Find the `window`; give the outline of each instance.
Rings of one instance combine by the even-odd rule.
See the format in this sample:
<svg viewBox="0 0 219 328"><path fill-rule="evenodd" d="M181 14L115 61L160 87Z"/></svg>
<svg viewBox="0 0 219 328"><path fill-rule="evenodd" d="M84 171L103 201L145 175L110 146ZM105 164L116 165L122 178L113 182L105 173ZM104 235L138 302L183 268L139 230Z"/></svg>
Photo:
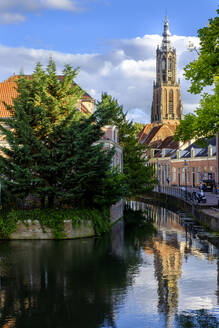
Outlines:
<svg viewBox="0 0 219 328"><path fill-rule="evenodd" d="M165 71L166 67L166 60L164 57L162 60L162 71Z"/></svg>
<svg viewBox="0 0 219 328"><path fill-rule="evenodd" d="M187 173L186 171L187 175L187 184L191 183L190 182L190 169L191 168L187 167Z"/></svg>
<svg viewBox="0 0 219 328"><path fill-rule="evenodd" d="M173 114L173 90L170 90L169 95L169 113L172 114Z"/></svg>
<svg viewBox="0 0 219 328"><path fill-rule="evenodd" d="M178 184L180 187L180 168L178 168Z"/></svg>
<svg viewBox="0 0 219 328"><path fill-rule="evenodd" d="M182 182L184 185L185 181L185 168L182 168Z"/></svg>
<svg viewBox="0 0 219 328"><path fill-rule="evenodd" d="M197 183L199 186L200 182L200 169L198 166L197 171Z"/></svg>
<svg viewBox="0 0 219 328"><path fill-rule="evenodd" d="M172 171L173 179L173 183L177 182L176 181L176 168L174 167Z"/></svg>
<svg viewBox="0 0 219 328"><path fill-rule="evenodd" d="M171 175L171 169L169 164L168 166L168 175L169 179Z"/></svg>
<svg viewBox="0 0 219 328"><path fill-rule="evenodd" d="M168 61L168 70L171 70L172 68L172 58L169 58Z"/></svg>

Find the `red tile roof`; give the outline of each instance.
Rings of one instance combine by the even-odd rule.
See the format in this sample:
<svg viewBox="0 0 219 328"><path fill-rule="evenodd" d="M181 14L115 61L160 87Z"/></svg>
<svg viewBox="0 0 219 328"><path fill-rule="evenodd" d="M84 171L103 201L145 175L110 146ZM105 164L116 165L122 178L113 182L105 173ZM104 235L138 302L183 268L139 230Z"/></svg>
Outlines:
<svg viewBox="0 0 219 328"><path fill-rule="evenodd" d="M17 86L16 81L19 77L19 75L15 75L10 77L6 80L0 83L0 117L2 117L6 118L12 116L12 115L6 108L4 104L4 102L9 105L13 105L13 99L17 97L18 93L17 92ZM87 93L85 92L82 96L82 101L92 101L93 103L93 98ZM85 106L81 103L81 110L86 113L88 112L88 111ZM63 80L63 75L59 75L57 76L59 80ZM30 75L25 75L26 79L30 79L33 77ZM73 81L73 85L76 85L75 81L74 83Z"/></svg>
<svg viewBox="0 0 219 328"><path fill-rule="evenodd" d="M16 88L16 83L14 82L8 81L10 82L5 81L5 82L0 83L0 117L9 117L13 115L5 108L4 102L9 105L13 105L13 99L17 97L18 94Z"/></svg>

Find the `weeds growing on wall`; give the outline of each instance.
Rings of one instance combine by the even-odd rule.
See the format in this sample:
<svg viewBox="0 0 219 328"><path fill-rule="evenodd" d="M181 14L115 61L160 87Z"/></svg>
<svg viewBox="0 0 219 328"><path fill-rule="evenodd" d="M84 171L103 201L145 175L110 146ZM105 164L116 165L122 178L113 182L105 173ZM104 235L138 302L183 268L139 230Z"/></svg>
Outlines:
<svg viewBox="0 0 219 328"><path fill-rule="evenodd" d="M35 209L31 210L13 210L9 212L0 212L0 237L4 239L8 239L12 233L16 230L16 225L19 220L28 226L28 220L34 221L37 220L39 221L43 231L45 231L45 228L50 228L52 231L55 239L61 239L65 237L64 230L64 220L71 220L74 228L78 227L82 221L86 221L91 220L95 231L96 235L100 235L110 229L109 210L105 209L101 211L96 209L58 209L60 210L52 209Z"/></svg>

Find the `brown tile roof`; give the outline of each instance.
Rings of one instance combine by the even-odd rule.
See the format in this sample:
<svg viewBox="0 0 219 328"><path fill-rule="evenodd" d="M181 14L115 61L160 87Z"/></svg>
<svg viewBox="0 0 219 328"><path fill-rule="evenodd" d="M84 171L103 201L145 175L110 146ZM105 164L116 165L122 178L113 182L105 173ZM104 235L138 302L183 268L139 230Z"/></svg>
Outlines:
<svg viewBox="0 0 219 328"><path fill-rule="evenodd" d="M179 142L174 140L174 138L173 136L169 136L163 140L156 148L161 150L156 151L154 157L161 157L162 155L162 149L166 149L167 150L167 154L166 152L165 157L169 157L173 152L179 148ZM153 149L153 146L152 147Z"/></svg>
<svg viewBox="0 0 219 328"><path fill-rule="evenodd" d="M147 124L141 132L139 136L139 142L140 142L144 144L153 148L155 148L155 144L157 149L158 147L167 137L173 136L175 132L176 126L175 124L164 123L159 125L155 124L151 123L153 124ZM168 138L167 141L165 142L168 142Z"/></svg>
<svg viewBox="0 0 219 328"><path fill-rule="evenodd" d="M156 134L157 134L161 127L162 126L156 126L154 127L153 127L147 135L145 139L143 140L142 141L144 145L149 145L152 140Z"/></svg>
<svg viewBox="0 0 219 328"><path fill-rule="evenodd" d="M179 142L174 140L174 137L172 136L168 136L168 137L164 139L159 148L162 148L160 149L164 148L173 149L177 149L179 145Z"/></svg>
<svg viewBox="0 0 219 328"><path fill-rule="evenodd" d="M12 115L6 108L4 104L4 102L9 105L13 105L13 99L17 97L18 94L16 89L17 87L16 81L19 77L19 75L13 75L6 80L0 83L0 117L2 117L6 118L11 116ZM93 101L93 99L89 94L85 92L82 96L82 100L86 101ZM88 111L84 105L82 105L81 108L83 112L87 113ZM59 80L63 80L63 75L59 75L57 76ZM30 75L25 75L26 79L30 79L33 77ZM72 85L76 85L75 81Z"/></svg>
<svg viewBox="0 0 219 328"><path fill-rule="evenodd" d="M146 124L139 134L138 136L139 140L139 142L143 142L141 141L146 137L149 132L153 127L155 125L151 124Z"/></svg>

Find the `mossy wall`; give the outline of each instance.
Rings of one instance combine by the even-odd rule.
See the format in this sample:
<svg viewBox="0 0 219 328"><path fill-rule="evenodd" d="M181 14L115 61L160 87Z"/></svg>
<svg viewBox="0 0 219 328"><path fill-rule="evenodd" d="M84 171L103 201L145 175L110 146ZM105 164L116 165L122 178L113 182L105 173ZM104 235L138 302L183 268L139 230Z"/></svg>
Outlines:
<svg viewBox="0 0 219 328"><path fill-rule="evenodd" d="M34 220L35 221L29 220L28 220L24 222L18 221L17 223L17 227L15 232L11 233L9 239L36 239L40 240L45 239L54 239L54 235L51 228L46 227L42 227L39 222L40 221ZM91 221L82 221L78 227L74 228L72 225L72 221L70 220L65 220L64 222L63 231L63 235L62 239L71 239L87 237L91 237L95 235L95 232Z"/></svg>

